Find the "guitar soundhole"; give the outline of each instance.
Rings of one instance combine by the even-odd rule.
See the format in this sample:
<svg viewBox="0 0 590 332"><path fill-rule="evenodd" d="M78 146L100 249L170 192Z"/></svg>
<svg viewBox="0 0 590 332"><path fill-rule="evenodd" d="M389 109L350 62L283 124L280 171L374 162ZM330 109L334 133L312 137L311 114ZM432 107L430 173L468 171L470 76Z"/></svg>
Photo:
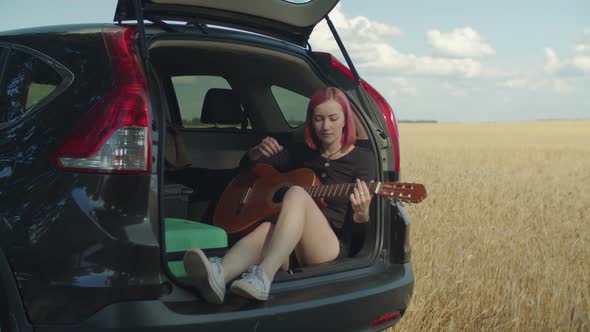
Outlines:
<svg viewBox="0 0 590 332"><path fill-rule="evenodd" d="M278 204L282 202L284 196L289 188L290 187L282 187L276 191L273 196L272 201L273 203Z"/></svg>

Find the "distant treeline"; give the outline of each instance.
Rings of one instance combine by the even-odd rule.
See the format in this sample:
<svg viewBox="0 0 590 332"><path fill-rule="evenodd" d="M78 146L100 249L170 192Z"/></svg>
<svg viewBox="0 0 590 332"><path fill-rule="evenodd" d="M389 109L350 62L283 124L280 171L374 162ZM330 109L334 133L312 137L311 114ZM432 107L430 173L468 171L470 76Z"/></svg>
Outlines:
<svg viewBox="0 0 590 332"><path fill-rule="evenodd" d="M435 120L398 120L398 123L439 123Z"/></svg>
<svg viewBox="0 0 590 332"><path fill-rule="evenodd" d="M195 128L208 127L215 127L215 125L213 124L202 124L200 118L194 118L192 119L182 119L183 127L189 128L191 127ZM438 123L438 121L434 120L399 120L396 122L401 123ZM297 127L302 124L304 123L300 121L290 121L289 124L292 127ZM239 125L235 126L239 127Z"/></svg>

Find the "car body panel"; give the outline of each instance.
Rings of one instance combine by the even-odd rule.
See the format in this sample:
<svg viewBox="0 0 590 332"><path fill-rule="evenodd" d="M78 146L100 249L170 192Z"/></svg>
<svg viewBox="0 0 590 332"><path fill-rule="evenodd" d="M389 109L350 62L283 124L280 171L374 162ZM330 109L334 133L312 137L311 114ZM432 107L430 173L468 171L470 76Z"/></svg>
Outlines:
<svg viewBox="0 0 590 332"><path fill-rule="evenodd" d="M315 25L323 19L334 7L339 0L316 0L305 3L293 3L282 0L254 0L244 1L210 0L142 0L143 16L146 20L152 17L162 19L214 24L234 27L265 34L289 41L301 45L305 45ZM136 20L138 16L131 1L127 0L118 0L114 21L131 20Z"/></svg>
<svg viewBox="0 0 590 332"><path fill-rule="evenodd" d="M166 299L163 285L185 286L165 275L160 229L159 193L160 169L154 166L152 174L136 175L83 174L59 171L51 164L52 154L84 115L111 86L112 76L102 34L106 26L82 25L30 29L0 33L0 42L25 46L47 55L72 70L74 79L69 87L49 104L8 127L0 129L0 160L7 161L0 172L0 221L0 253L6 256L5 270L10 269L31 325L38 331L105 331L126 328L137 331L170 329L192 331L196 328L218 328L222 330L275 330L280 327L303 329L310 326L323 330L371 330L371 320L384 313L406 308L411 298L414 280L410 264L381 253L372 261L362 261L363 266L348 266L330 269L312 277L280 281L274 285L270 301L258 303L230 297L227 306L213 307L203 302L188 289L185 302ZM253 41L264 47L270 45L313 61L312 55L303 48L266 37L235 31L225 31L226 40ZM388 228L376 234L383 238L386 252L397 252L406 228ZM388 205L390 213L381 213L386 223L407 224L407 216L395 213L398 207ZM153 128L153 151L158 151L157 128ZM362 308L358 317L341 315ZM398 249L389 249L393 235ZM2 284L0 294L12 288ZM163 94L151 100L156 101L166 98ZM151 93L158 94L158 89L152 86ZM154 104L154 110L162 109L162 105ZM371 242L371 250L381 245Z"/></svg>
<svg viewBox="0 0 590 332"><path fill-rule="evenodd" d="M306 330L329 331L372 331L384 329L387 325L373 328L372 324L374 319L383 314L408 306L413 288L413 273L410 265L406 264L387 269L381 263L371 267L354 273L365 273L365 277L355 277L348 280L334 281L330 286L310 287L304 291L294 289L289 296L271 298L265 302L252 302L244 299L234 300L231 311L226 311L221 306L217 312L204 315L195 313L199 306L208 305L197 302L168 302L159 300L114 304L103 309L81 324L71 326L41 327L36 331L52 332L89 331L112 331L120 329L127 331L170 331L187 332L196 330L235 331L297 331ZM281 298L290 300L277 303Z"/></svg>
<svg viewBox="0 0 590 332"><path fill-rule="evenodd" d="M31 48L62 64L66 64L74 78L67 88L46 104L41 103L25 115L0 127L0 160L5 160L0 187L0 217L4 241L0 245L9 262L18 284L24 305L33 323L67 323L84 319L107 304L133 299L151 299L159 297L160 253L157 231L158 222L152 210L157 207L156 175L115 175L83 174L59 171L54 165L54 153L82 117L101 97L109 87L112 79L100 27L87 28L82 32L73 27L69 32L34 33L17 36L13 34L0 36L0 43L18 48Z"/></svg>

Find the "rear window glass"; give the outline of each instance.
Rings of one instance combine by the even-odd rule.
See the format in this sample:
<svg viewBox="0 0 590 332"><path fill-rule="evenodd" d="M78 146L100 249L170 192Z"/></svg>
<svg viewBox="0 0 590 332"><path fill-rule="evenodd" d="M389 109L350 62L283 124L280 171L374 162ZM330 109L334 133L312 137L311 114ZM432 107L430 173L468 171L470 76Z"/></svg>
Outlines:
<svg viewBox="0 0 590 332"><path fill-rule="evenodd" d="M182 126L186 128L241 128L244 118L243 107L239 104L239 115L227 109L227 104L221 102L217 108L215 102L219 102L224 100L214 99L213 104L209 104L209 108L204 111L209 113L203 114L206 96L214 90L225 90L225 93L232 94L231 87L227 81L222 77L216 76L174 76L172 81L178 104ZM251 128L249 122L247 122L247 129Z"/></svg>
<svg viewBox="0 0 590 332"><path fill-rule="evenodd" d="M22 115L39 103L52 93L62 81L60 74L48 64L34 56L15 49L10 49L8 54L2 75L0 79L0 123L8 122Z"/></svg>
<svg viewBox="0 0 590 332"><path fill-rule="evenodd" d="M287 123L292 127L297 127L301 125L305 122L306 113L309 101L309 98L287 89L277 86L271 86L271 91Z"/></svg>

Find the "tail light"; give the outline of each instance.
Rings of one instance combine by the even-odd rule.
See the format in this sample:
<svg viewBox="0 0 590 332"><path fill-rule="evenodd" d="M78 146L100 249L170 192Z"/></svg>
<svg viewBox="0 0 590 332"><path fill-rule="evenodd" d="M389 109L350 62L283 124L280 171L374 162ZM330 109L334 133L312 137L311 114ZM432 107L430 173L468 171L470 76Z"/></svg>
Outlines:
<svg viewBox="0 0 590 332"><path fill-rule="evenodd" d="M392 143L392 146L394 158L394 171L399 173L400 169L400 158L399 137L396 118L392 109L385 99L384 99L380 93L369 84L366 81L362 80L361 83L365 90L378 106L382 113L386 122Z"/></svg>
<svg viewBox="0 0 590 332"><path fill-rule="evenodd" d="M397 124L395 116L391 107L383 97L369 84L365 81L361 79L361 84L370 97L372 98L379 108L382 113L388 129L392 142L392 146L394 158L394 171L399 173L400 169L400 159L399 138ZM330 57L330 64L332 67L345 75L353 81L354 81L354 76L348 67L347 67L332 55L328 53L317 52L315 53Z"/></svg>
<svg viewBox="0 0 590 332"><path fill-rule="evenodd" d="M400 316L401 312L400 310L395 310L395 311L384 314L376 318L373 322L372 327L375 328L381 328L390 323L394 321Z"/></svg>
<svg viewBox="0 0 590 332"><path fill-rule="evenodd" d="M151 138L149 104L149 99L146 79L140 62L135 52L133 42L134 29L130 27L118 27L103 32L103 36L111 62L114 78L111 88L105 95L84 117L56 153L55 160L58 169L69 171L109 173L149 173L151 169Z"/></svg>

